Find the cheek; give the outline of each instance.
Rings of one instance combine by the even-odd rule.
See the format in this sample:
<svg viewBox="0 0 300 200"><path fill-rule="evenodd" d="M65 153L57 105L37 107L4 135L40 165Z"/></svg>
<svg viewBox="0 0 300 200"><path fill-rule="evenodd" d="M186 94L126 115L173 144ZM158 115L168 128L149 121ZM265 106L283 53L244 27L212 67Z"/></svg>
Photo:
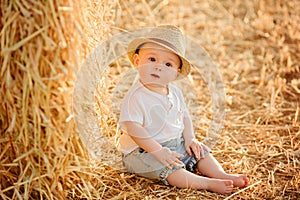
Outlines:
<svg viewBox="0 0 300 200"><path fill-rule="evenodd" d="M172 80L176 79L178 73L176 69L170 68L166 68L165 71L165 75L168 80L172 81Z"/></svg>
<svg viewBox="0 0 300 200"><path fill-rule="evenodd" d="M141 76L148 74L149 74L149 73L151 69L151 68L148 63L148 65L146 64L142 64L144 65L140 65L138 68L138 71Z"/></svg>
<svg viewBox="0 0 300 200"><path fill-rule="evenodd" d="M162 72L164 73L161 73L161 80L160 78L161 83L166 84L176 79L177 75L177 71L174 69L168 68L164 68L166 69Z"/></svg>

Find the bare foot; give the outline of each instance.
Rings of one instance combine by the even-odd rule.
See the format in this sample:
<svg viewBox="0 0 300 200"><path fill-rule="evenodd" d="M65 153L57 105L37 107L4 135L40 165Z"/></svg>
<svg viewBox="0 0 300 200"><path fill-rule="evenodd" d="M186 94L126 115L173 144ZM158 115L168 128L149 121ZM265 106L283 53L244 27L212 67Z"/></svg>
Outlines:
<svg viewBox="0 0 300 200"><path fill-rule="evenodd" d="M249 181L249 180L246 174L239 175L235 175L227 174L229 175L225 178L232 180L233 181L233 185L236 187L242 188L247 186Z"/></svg>
<svg viewBox="0 0 300 200"><path fill-rule="evenodd" d="M224 194L231 194L233 189L233 181L231 180L226 180L210 178L209 179L207 182L207 190L211 190L210 191L219 193Z"/></svg>

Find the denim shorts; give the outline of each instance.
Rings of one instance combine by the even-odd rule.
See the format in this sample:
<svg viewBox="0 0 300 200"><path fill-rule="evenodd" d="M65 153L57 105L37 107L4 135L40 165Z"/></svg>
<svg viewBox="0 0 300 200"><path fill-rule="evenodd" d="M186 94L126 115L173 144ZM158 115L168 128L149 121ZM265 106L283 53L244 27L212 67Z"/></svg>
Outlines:
<svg viewBox="0 0 300 200"><path fill-rule="evenodd" d="M176 138L178 139L173 139L169 141L160 144L164 147L168 147L171 150L184 155L180 160L184 163L176 166L177 167L173 166L171 170L157 160L154 156L140 148L135 149L135 150L128 154L123 156L123 163L125 167L128 172L134 173L140 176L152 179L160 180L164 182L164 184L169 185L166 179L167 179L168 175L178 169L183 168L191 172L195 172L198 160L196 159L194 154L190 156L188 154L186 151L183 138ZM204 149L204 155L206 156L209 152Z"/></svg>

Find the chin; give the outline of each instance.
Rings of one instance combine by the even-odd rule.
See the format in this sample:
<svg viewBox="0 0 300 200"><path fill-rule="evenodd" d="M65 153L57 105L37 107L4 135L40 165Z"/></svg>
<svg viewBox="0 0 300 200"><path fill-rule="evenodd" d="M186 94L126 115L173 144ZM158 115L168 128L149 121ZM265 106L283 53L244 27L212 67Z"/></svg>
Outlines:
<svg viewBox="0 0 300 200"><path fill-rule="evenodd" d="M160 80L162 79L157 79L149 78L151 79L146 78L148 79L141 79L143 78L139 79L143 82L141 83L148 85L146 84L151 85L159 85L164 86L168 84L169 83L165 83L167 82Z"/></svg>

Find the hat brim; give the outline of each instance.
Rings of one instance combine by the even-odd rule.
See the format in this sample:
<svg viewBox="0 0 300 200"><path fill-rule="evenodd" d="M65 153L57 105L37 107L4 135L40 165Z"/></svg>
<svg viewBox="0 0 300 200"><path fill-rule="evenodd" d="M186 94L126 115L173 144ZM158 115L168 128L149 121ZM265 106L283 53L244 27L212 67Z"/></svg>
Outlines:
<svg viewBox="0 0 300 200"><path fill-rule="evenodd" d="M182 55L181 55L173 49L167 45L164 44L148 38L139 38L135 39L129 43L127 51L128 57L131 63L134 64L134 62L133 58L137 48L142 44L151 42L159 45L169 50L174 53L180 57L182 62L182 66L180 72L177 77L177 79L185 77L189 74L191 67L191 65L189 61Z"/></svg>

